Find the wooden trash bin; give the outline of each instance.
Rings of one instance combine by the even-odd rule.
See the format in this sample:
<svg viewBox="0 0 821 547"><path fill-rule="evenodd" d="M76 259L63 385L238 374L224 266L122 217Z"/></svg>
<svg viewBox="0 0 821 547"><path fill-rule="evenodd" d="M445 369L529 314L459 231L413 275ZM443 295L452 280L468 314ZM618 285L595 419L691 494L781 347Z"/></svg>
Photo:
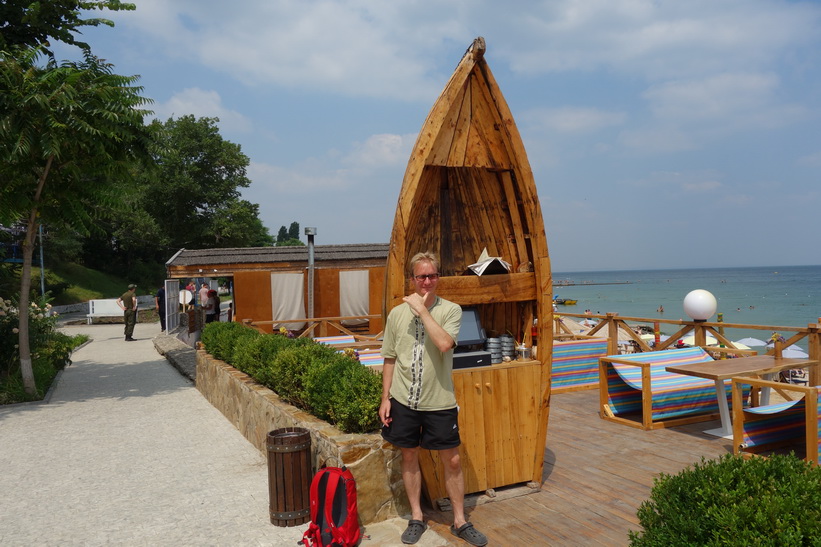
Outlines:
<svg viewBox="0 0 821 547"><path fill-rule="evenodd" d="M269 489L269 506L271 523L278 526L289 527L305 523L310 519L310 509L309 494L312 477L311 454L311 440L309 432L304 428L288 427L268 432L267 442Z"/></svg>

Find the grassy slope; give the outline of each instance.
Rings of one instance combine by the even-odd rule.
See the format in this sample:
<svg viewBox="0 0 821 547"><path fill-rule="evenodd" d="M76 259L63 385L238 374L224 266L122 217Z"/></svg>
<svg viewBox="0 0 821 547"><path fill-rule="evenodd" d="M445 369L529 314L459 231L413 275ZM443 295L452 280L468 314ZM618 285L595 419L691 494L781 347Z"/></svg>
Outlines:
<svg viewBox="0 0 821 547"><path fill-rule="evenodd" d="M52 301L52 305L61 305L87 301L92 299L113 298L120 296L126 290L129 281L75 264L64 264L51 269L47 269L48 278L68 283L72 286ZM32 283L39 287L40 271L35 267L32 274ZM148 294L147 289L142 290L138 289L138 294Z"/></svg>

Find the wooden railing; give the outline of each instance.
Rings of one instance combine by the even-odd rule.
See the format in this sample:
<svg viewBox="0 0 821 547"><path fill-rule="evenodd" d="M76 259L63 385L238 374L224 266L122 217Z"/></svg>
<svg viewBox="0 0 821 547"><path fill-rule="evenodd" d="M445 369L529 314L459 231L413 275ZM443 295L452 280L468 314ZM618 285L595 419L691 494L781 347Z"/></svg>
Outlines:
<svg viewBox="0 0 821 547"><path fill-rule="evenodd" d="M372 341L377 339L382 334L372 335L364 335L356 332L349 327L342 324L343 321L355 320L369 320L380 319L381 315L373 314L375 315L366 315L293 319L270 321L254 321L250 319L242 319L243 324L256 329L262 332L269 332L264 327L269 326L274 330L283 325L298 323L307 323L303 330L302 328L297 336L299 338L325 336L329 336L329 328L334 329L344 334L353 336L359 341Z"/></svg>
<svg viewBox="0 0 821 547"><path fill-rule="evenodd" d="M571 333L559 321L560 316L584 319L594 318L599 320L598 324L584 334L593 337L606 326L608 330L608 354L618 354L619 331L625 333L641 352L669 349L690 332L694 333L694 345L705 347L709 351L742 355L750 354L749 350L739 349L724 333L729 329L759 330L768 332L764 340L769 340L773 332L777 332L784 337L783 347L788 347L807 338L809 359L821 362L821 321L809 324L805 327L757 325L718 322L674 320L634 317L622 317L615 313L608 313L604 315L569 313L554 314L554 336L560 336ZM651 325L658 336L661 324L674 325L679 329L668 338L652 348L633 328L636 324ZM821 373L818 366L810 367L809 385L821 385ZM713 336L721 347L714 346L706 347L708 333ZM764 354L773 355L777 349L773 347L766 350ZM628 325L627 321L633 322L634 326Z"/></svg>

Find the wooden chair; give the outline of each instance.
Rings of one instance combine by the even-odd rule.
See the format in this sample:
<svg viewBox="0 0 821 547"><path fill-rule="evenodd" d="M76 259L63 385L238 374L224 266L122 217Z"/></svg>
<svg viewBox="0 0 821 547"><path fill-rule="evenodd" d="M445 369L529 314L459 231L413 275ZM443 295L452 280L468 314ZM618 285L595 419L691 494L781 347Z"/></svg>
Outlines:
<svg viewBox="0 0 821 547"><path fill-rule="evenodd" d="M599 379L601 418L647 430L715 419L719 413L715 382L709 380L667 372L664 368L668 366L713 361L712 357L700 347L688 348L601 357L599 361ZM730 386L726 385L728 401L731 396Z"/></svg>
<svg viewBox="0 0 821 547"><path fill-rule="evenodd" d="M819 464L819 439L821 439L819 417L819 391L821 387L814 386L786 385L784 383L746 377L732 378L734 427L733 428L733 450L736 455L760 454L790 447L804 445L806 461ZM746 408L740 403L743 399L742 391L748 388L769 388L774 390L787 391L797 396L795 400Z"/></svg>
<svg viewBox="0 0 821 547"><path fill-rule="evenodd" d="M596 388L599 384L599 358L607 355L608 339L600 338L588 338L575 340L553 340L551 383L551 394Z"/></svg>

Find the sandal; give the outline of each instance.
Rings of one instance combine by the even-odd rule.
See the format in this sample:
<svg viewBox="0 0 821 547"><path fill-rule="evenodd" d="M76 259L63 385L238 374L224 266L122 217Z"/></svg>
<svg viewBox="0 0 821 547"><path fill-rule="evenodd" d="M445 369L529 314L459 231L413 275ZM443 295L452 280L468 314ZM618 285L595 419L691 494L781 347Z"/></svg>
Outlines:
<svg viewBox="0 0 821 547"><path fill-rule="evenodd" d="M451 525L450 530L452 534L475 546L480 547L487 545L488 541L486 536L474 528L474 527L469 521L457 529L454 525Z"/></svg>
<svg viewBox="0 0 821 547"><path fill-rule="evenodd" d="M404 533L402 534L401 539L404 544L416 544L426 529L425 523L419 520L411 519Z"/></svg>

